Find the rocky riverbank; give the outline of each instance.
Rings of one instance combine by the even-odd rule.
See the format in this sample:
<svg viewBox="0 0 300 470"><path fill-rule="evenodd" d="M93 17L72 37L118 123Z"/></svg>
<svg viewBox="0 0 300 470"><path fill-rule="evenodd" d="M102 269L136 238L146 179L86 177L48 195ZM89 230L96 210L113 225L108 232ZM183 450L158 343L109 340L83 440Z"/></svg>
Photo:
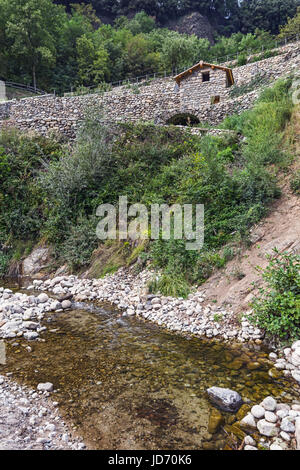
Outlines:
<svg viewBox="0 0 300 470"><path fill-rule="evenodd" d="M260 344L264 336L263 332L249 323L245 315L241 322L237 322L236 318L232 311L220 308L207 304L203 306L205 302L205 293L200 291L190 294L187 299L168 297L155 294L147 294L147 285L149 281L156 273L146 270L136 276L126 269L122 267L118 272L101 279L82 279L75 276L59 276L45 281L39 280L34 280L32 285L27 288L45 291L50 291L57 295L73 295L75 301L109 301L123 311L123 315L136 315L165 327L172 331L179 331L209 338L219 338L225 340L236 339L243 342L251 340Z"/></svg>
<svg viewBox="0 0 300 470"><path fill-rule="evenodd" d="M261 449L272 450L288 450L295 449L300 450L300 402L291 404L281 403L269 395L260 404L252 406L243 403L242 397L237 392L227 389L217 387L213 387L207 390L209 398L216 406L222 410L232 412L239 412L235 415L238 419L233 426L224 425L226 432L231 433L242 440L241 448L245 450L257 450ZM217 426L221 424L222 420L222 415L218 410L214 410L210 418L209 426Z"/></svg>
<svg viewBox="0 0 300 470"><path fill-rule="evenodd" d="M26 289L42 291L39 295L27 295L23 293L14 293L10 289L0 288L0 337L12 340L22 337L28 341L28 349L32 340L45 341L40 336L47 328L41 324L44 317L48 312L62 312L72 307L72 302L107 301L117 306L123 316L137 316L174 331L189 333L202 337L231 341L236 340L243 342L250 340L257 348L261 344L264 336L263 332L250 325L246 316L238 323L233 313L206 303L204 292L197 291L189 295L188 299L166 297L147 293L147 285L154 273L146 270L136 276L126 269L120 269L116 274L100 279L83 279L76 276L59 276L46 280L35 280ZM240 440L247 451L264 448L274 450L300 448L300 401L295 400L288 404L267 396L260 404L243 404L231 425L227 423L224 428L228 435L232 434ZM46 423L32 420L35 432L33 441L28 439L28 448L61 448L56 446L65 445L69 448L83 448L83 443L60 440L65 433L56 430L53 426L60 418L50 414L53 407L47 400L49 395L48 389L41 388L37 391L28 391L8 381L3 376L0 391L3 396L2 407L13 406L12 410L5 412L3 420L6 434L3 446L9 445L10 416L18 415L12 422L17 426L23 402L28 405L24 414L30 419L32 414L44 419L37 406L36 399L46 400L44 408L49 409L50 417ZM272 352L269 357L270 367L274 364L268 373L272 377L288 376L299 382L300 368L300 341L280 352ZM215 408L212 417L211 429L222 423L222 417ZM249 365L249 370L260 366L254 362ZM50 292L59 299L50 298L44 291ZM24 438L20 437L19 445L24 447ZM237 371L240 365L236 364Z"/></svg>
<svg viewBox="0 0 300 470"><path fill-rule="evenodd" d="M37 296L20 293L15 293L11 290L0 287L0 338L12 338L23 337L28 340L35 340L47 328L41 325L41 321L47 312L62 310L71 307L71 302L67 300L61 302L51 299L47 294L43 293Z"/></svg>
<svg viewBox="0 0 300 470"><path fill-rule="evenodd" d="M5 376L0 376L0 450L80 450L85 448L84 444L81 440L74 438L63 420L59 415L56 402L52 401L48 398L49 392L41 390L33 390L15 383Z"/></svg>

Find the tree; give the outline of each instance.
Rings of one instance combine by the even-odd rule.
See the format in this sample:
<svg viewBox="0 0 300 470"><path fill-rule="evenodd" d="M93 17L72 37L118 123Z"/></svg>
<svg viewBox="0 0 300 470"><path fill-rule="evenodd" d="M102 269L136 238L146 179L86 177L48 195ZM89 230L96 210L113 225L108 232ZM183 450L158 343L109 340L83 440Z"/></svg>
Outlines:
<svg viewBox="0 0 300 470"><path fill-rule="evenodd" d="M292 18L288 18L288 23L284 26L280 28L280 32L279 36L280 38L287 37L291 37L300 34L300 7L298 7L297 12L297 14Z"/></svg>
<svg viewBox="0 0 300 470"><path fill-rule="evenodd" d="M65 13L64 8L53 4L51 0L0 0L1 9L5 11L6 15L5 28L5 34L9 42L10 56L10 60L19 62L24 69L30 69L34 88L37 86L37 77L40 66L54 67L56 59L56 47L57 37L63 22Z"/></svg>
<svg viewBox="0 0 300 470"><path fill-rule="evenodd" d="M163 44L162 49L162 59L165 68L174 70L187 67L202 59L206 59L209 46L209 41L205 39L199 39L195 36L185 36L177 33L173 33L168 35Z"/></svg>
<svg viewBox="0 0 300 470"><path fill-rule="evenodd" d="M101 42L99 42L99 37L95 35L84 35L77 39L77 58L79 70L78 73L82 84L89 86L103 81L109 79L109 57L108 53Z"/></svg>
<svg viewBox="0 0 300 470"><path fill-rule="evenodd" d="M291 15L295 15L297 8L299 5L299 0L244 0L241 5L240 11L241 23L241 28L242 32L254 32L256 28L270 32L273 34L278 34L280 26L284 25Z"/></svg>

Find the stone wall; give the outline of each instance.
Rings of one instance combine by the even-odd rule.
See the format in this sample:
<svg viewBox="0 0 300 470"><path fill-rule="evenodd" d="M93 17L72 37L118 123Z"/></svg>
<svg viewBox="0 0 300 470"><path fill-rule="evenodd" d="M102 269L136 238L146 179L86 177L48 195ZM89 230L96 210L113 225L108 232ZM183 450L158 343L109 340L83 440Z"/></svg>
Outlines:
<svg viewBox="0 0 300 470"><path fill-rule="evenodd" d="M10 102L0 102L0 120L6 119L9 118L10 114L10 110L12 103Z"/></svg>
<svg viewBox="0 0 300 470"><path fill-rule="evenodd" d="M103 94L76 96L56 97L49 95L23 99L19 101L14 100L9 102L0 103L0 126L12 126L26 130L35 130L43 134L51 132L59 132L72 139L86 112L96 106L100 117L104 121L111 123L126 121L135 122L140 121L158 124L165 124L167 120L177 114L188 113L195 115L200 121L216 125L222 121L226 115L249 109L259 94L259 89L234 99L230 99L230 88L226 88L226 74L218 70L210 70L211 78L210 82L202 82L202 78L195 74L188 79L182 81L180 88L176 90L175 83L172 78L159 79L139 84L119 87ZM274 79L298 70L300 65L300 42L286 46L280 50L280 55L255 63L235 68L233 72L236 85L240 86L250 82L259 73L264 73L268 79ZM211 105L210 100L212 95L220 95L220 103Z"/></svg>

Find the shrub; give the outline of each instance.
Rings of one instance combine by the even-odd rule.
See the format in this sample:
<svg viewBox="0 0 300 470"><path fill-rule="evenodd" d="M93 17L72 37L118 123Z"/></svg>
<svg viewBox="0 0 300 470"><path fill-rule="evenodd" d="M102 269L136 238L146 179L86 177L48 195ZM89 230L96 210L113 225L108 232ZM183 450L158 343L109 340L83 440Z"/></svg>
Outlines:
<svg viewBox="0 0 300 470"><path fill-rule="evenodd" d="M239 67L243 66L247 64L247 55L243 54L241 55L239 55L237 61L237 66Z"/></svg>
<svg viewBox="0 0 300 470"><path fill-rule="evenodd" d="M0 252L0 279L4 277L6 275L9 265L11 257L9 254L5 254Z"/></svg>
<svg viewBox="0 0 300 470"><path fill-rule="evenodd" d="M99 243L96 237L96 222L95 218L87 218L80 216L76 224L72 226L70 231L62 244L56 248L56 255L63 261L67 262L71 269L77 270L86 266L90 261L92 253Z"/></svg>
<svg viewBox="0 0 300 470"><path fill-rule="evenodd" d="M269 257L269 266L262 272L262 276L267 286L260 289L260 293L255 299L252 304L253 310L250 319L252 323L266 330L267 335L273 336L282 340L295 339L300 337L300 256L292 254L284 253L274 250L275 254Z"/></svg>
<svg viewBox="0 0 300 470"><path fill-rule="evenodd" d="M297 195L300 195L300 171L297 171L295 176L292 179L290 183L291 190Z"/></svg>
<svg viewBox="0 0 300 470"><path fill-rule="evenodd" d="M163 296L180 297L187 298L190 292L189 286L185 279L180 276L175 276L172 274L165 273L157 279L157 278L153 280L148 284L149 292L154 293L160 292Z"/></svg>

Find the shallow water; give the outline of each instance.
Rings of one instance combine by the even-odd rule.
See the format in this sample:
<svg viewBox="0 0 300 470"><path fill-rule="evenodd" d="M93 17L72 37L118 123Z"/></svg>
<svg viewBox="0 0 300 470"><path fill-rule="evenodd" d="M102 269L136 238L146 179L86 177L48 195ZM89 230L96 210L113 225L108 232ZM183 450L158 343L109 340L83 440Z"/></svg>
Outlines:
<svg viewBox="0 0 300 470"><path fill-rule="evenodd" d="M75 310L50 315L43 321L48 329L42 336L45 342L29 342L33 352L27 352L28 341L21 339L7 341L7 364L0 367L0 373L12 372L14 379L34 387L40 382L53 382L56 391L51 398L59 402L60 411L67 421L74 423L78 432L91 449L180 449L223 448L227 435L221 428L214 436L208 433L209 414L212 407L206 396L206 389L214 385L235 389L246 399L257 402L270 394L285 400L284 395L291 385L283 378L275 380L268 375L270 364L267 360L267 351L252 350L240 344L234 345L231 349L219 342L185 337L168 332L154 325L135 318L122 317L119 311L109 305L91 306L78 304ZM232 421L232 415L224 414L225 422ZM248 369L255 366L255 370Z"/></svg>

